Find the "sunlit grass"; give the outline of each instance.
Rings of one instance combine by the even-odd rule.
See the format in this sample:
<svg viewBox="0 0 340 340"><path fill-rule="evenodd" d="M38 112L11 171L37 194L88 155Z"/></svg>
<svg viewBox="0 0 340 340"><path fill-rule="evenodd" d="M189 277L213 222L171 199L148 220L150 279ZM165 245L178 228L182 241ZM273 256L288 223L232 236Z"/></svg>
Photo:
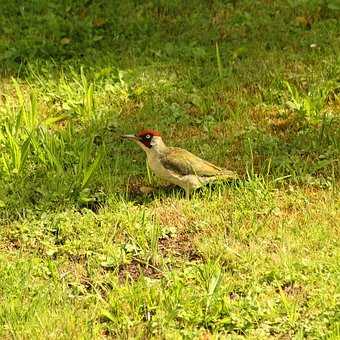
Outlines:
<svg viewBox="0 0 340 340"><path fill-rule="evenodd" d="M128 1L119 4L43 2L22 5L0 4L0 17L6 24L1 32L0 49L2 61L0 97L0 337L9 338L191 338L335 338L339 337L339 149L339 75L338 12L333 1L287 2L239 1L213 4L174 2L136 4ZM236 183L217 183L195 192L191 200L186 200L181 189L165 186L145 167L145 155L134 145L121 141L120 134L133 132L146 127L160 129L167 144L186 148L204 158L238 172L241 179Z"/></svg>

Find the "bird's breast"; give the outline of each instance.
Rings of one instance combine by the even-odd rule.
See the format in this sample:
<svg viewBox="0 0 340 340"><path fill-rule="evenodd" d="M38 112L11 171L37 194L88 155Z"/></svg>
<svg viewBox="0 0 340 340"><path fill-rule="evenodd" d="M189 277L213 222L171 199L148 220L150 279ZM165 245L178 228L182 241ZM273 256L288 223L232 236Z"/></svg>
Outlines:
<svg viewBox="0 0 340 340"><path fill-rule="evenodd" d="M159 157L158 156L153 154L149 154L148 157L147 156L149 166L151 169L155 174L155 175L164 179L169 179L169 177L172 177L170 171L165 168L162 164Z"/></svg>
<svg viewBox="0 0 340 340"><path fill-rule="evenodd" d="M160 177L162 179L179 186L185 188L197 188L201 186L201 185L205 183L205 179L199 177L195 175L181 175L174 172L165 168L160 160L160 158L149 153L148 157L148 162L149 166L156 176Z"/></svg>

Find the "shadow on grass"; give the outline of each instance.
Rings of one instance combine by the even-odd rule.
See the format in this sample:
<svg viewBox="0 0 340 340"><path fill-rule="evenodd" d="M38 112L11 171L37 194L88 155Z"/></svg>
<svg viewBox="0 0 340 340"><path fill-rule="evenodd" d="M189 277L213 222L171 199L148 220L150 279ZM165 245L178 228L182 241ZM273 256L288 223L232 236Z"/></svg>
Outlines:
<svg viewBox="0 0 340 340"><path fill-rule="evenodd" d="M66 65L93 67L99 68L111 65L123 68L154 64L193 64L203 70L216 58L215 42L219 42L222 61L226 60L240 72L239 63L251 64L253 58L257 60L263 59L263 51L276 51L275 58L282 56L282 49L286 50L285 55L296 58L297 53L308 62L310 55L305 49L316 36L321 49L314 49L313 57L334 52L329 34L336 36L336 26L334 22L338 17L338 12L324 1L301 2L298 7L280 0L268 7L267 2L257 1L252 4L236 1L232 2L216 1L207 4L203 2L176 2L97 1L81 0L76 2L43 0L36 2L25 0L19 2L2 1L0 5L1 33L0 51L2 64L1 73L6 75L13 74L25 76L28 65L39 63L41 69L47 63L54 64L57 70ZM219 75L231 76L221 63L219 70L210 68L205 73L206 77L213 72L213 78ZM262 65L258 63L251 68L256 73ZM277 59L277 66L282 63ZM306 39L298 39L301 35Z"/></svg>

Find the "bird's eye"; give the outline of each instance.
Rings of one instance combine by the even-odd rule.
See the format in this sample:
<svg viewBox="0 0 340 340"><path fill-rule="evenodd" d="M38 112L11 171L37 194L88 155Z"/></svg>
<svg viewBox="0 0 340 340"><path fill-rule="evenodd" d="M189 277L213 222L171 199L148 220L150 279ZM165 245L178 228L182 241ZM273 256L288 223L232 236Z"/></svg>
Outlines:
<svg viewBox="0 0 340 340"><path fill-rule="evenodd" d="M145 137L146 139L150 139L151 137L150 133L149 135L148 133Z"/></svg>

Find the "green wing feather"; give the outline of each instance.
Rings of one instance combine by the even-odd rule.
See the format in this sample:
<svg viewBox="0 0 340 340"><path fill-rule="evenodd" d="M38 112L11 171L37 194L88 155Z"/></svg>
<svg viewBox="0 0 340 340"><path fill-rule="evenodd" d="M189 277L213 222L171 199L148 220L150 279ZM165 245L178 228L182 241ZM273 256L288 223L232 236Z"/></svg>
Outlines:
<svg viewBox="0 0 340 340"><path fill-rule="evenodd" d="M194 155L188 151L180 148L172 147L167 149L167 151L163 157L161 158L161 162L164 167L169 170L181 174L182 176L187 175L195 175L205 177L210 177L220 175L227 175L227 171L208 162ZM230 171L230 176L232 173Z"/></svg>

